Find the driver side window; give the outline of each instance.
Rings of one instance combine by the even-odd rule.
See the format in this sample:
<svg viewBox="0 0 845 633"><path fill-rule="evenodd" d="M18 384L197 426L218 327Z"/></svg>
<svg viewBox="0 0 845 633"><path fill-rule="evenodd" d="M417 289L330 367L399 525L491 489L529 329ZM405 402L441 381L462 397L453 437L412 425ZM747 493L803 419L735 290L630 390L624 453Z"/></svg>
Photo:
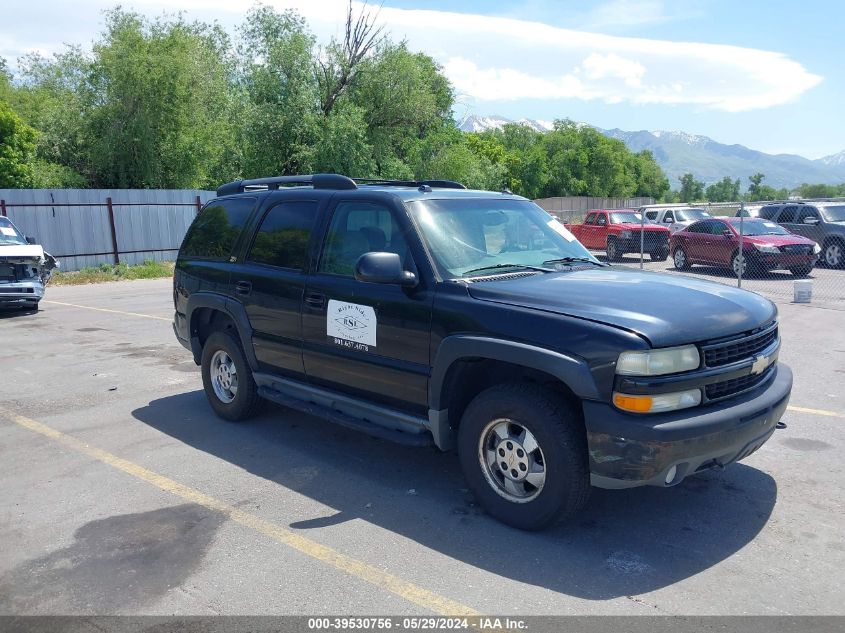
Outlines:
<svg viewBox="0 0 845 633"><path fill-rule="evenodd" d="M390 252L397 253L408 269L409 254L407 245L399 227L390 209L384 206L372 203L352 202L341 202L335 209L325 241L318 272L347 276L354 276L355 266L361 255L370 252Z"/></svg>

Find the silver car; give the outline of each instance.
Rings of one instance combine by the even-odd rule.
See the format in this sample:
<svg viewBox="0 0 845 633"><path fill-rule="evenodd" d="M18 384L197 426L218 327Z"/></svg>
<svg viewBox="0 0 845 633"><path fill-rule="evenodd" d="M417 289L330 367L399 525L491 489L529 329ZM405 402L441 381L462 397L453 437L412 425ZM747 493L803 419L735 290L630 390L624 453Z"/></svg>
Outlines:
<svg viewBox="0 0 845 633"><path fill-rule="evenodd" d="M697 221L712 217L708 212L698 208L679 206L681 207L674 207L643 209L646 218L649 222L666 226L670 229L670 233L674 233L688 226Z"/></svg>

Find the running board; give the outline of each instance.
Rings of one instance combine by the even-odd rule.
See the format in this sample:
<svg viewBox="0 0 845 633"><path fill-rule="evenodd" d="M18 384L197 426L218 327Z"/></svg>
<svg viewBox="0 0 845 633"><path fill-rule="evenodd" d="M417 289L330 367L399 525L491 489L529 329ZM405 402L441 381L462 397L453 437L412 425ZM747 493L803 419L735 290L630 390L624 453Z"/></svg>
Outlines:
<svg viewBox="0 0 845 633"><path fill-rule="evenodd" d="M343 395L267 374L255 373L254 377L260 396L284 406L325 419L335 424L391 442L412 446L429 446L434 444L432 436L429 431L427 419L406 414Z"/></svg>

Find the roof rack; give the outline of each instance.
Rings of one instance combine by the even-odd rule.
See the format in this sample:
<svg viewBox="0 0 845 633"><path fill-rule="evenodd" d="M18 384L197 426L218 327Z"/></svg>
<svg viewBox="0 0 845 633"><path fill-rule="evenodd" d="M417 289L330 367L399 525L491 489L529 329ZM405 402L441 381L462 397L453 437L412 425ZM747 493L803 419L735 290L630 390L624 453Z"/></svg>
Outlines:
<svg viewBox="0 0 845 633"><path fill-rule="evenodd" d="M360 183L366 185L393 186L408 187L420 187L424 186L453 189L466 189L467 187L461 183L449 180L421 180L417 181L411 180L367 179L369 178L352 178L356 183Z"/></svg>
<svg viewBox="0 0 845 633"><path fill-rule="evenodd" d="M220 186L216 193L220 196L242 193L248 189L261 190L277 190L281 186L304 186L311 185L315 189L344 190L351 190L358 189L355 181L346 176L338 174L315 174L307 175L282 176L233 181Z"/></svg>

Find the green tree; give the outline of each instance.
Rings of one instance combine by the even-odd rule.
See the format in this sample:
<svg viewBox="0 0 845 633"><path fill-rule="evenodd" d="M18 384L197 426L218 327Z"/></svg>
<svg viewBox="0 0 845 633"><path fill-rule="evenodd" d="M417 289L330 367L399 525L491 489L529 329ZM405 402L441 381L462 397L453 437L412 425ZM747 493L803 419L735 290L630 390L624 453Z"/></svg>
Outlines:
<svg viewBox="0 0 845 633"><path fill-rule="evenodd" d="M680 178L681 186L679 194L680 201L686 203L701 200L704 196L704 183L700 181L697 181L692 173L686 173Z"/></svg>
<svg viewBox="0 0 845 633"><path fill-rule="evenodd" d="M762 183L765 177L765 175L759 172L749 177L749 184L746 195L747 199L752 201L755 200L763 200Z"/></svg>
<svg viewBox="0 0 845 633"><path fill-rule="evenodd" d="M33 185L33 162L35 155L37 131L23 122L23 121L12 109L8 103L0 101L0 188L27 188Z"/></svg>
<svg viewBox="0 0 845 633"><path fill-rule="evenodd" d="M280 13L269 7L259 6L249 11L244 25L240 29L241 43L239 47L240 73L239 85L242 96L238 135L242 161L242 172L245 177L305 173L311 171L320 122L317 109L318 89L313 70L313 55L314 39L301 16L289 10Z"/></svg>
<svg viewBox="0 0 845 633"><path fill-rule="evenodd" d="M705 196L708 201L715 202L739 201L740 197L740 179L732 180L729 176L725 176L722 180L712 184L707 187L705 192Z"/></svg>

